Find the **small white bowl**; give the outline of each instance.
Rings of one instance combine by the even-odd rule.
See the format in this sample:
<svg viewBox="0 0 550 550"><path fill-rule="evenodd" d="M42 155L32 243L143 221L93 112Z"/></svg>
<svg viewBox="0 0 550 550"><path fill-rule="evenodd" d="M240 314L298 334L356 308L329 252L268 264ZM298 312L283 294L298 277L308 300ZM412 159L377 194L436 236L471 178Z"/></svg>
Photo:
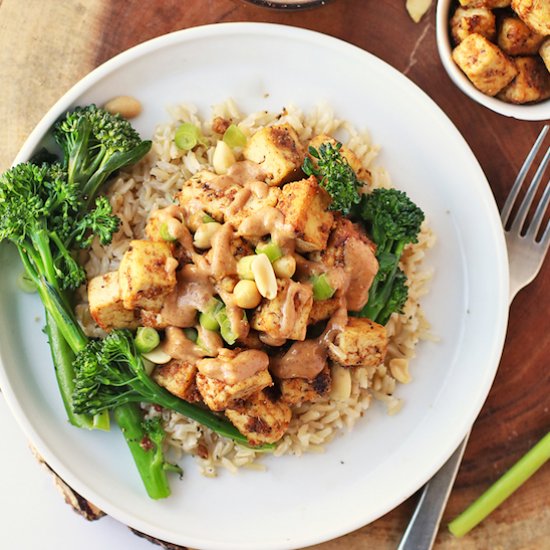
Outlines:
<svg viewBox="0 0 550 550"><path fill-rule="evenodd" d="M478 103L500 114L522 120L543 120L550 119L550 99L538 103L522 105L511 104L494 97L484 94L478 90L474 86L452 59L452 47L449 29L449 22L451 15L450 10L454 0L438 0L436 14L436 37L439 54L443 65L450 78L461 91Z"/></svg>

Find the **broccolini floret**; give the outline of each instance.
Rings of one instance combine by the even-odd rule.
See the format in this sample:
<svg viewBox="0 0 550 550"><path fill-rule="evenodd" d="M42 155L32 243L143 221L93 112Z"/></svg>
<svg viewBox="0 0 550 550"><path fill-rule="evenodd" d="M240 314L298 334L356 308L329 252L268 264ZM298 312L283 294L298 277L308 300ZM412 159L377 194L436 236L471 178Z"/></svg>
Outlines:
<svg viewBox="0 0 550 550"><path fill-rule="evenodd" d="M69 183L78 185L82 192L88 205L92 202L93 198L103 183L118 169L137 162L151 149L151 141L144 141L128 121L119 115L112 114L92 104L84 107L77 107L66 115L64 119L58 122L54 128L54 136L64 153Z"/></svg>
<svg viewBox="0 0 550 550"><path fill-rule="evenodd" d="M376 254L379 264L379 270L369 291L369 301L359 314L385 326L393 312L401 313L408 296L407 277L398 266L401 256L406 245L418 242L418 237L424 217L422 210L402 191L394 189L376 189L370 193L364 195L358 209L358 216L364 222L366 230L377 247Z"/></svg>
<svg viewBox="0 0 550 550"><path fill-rule="evenodd" d="M328 141L320 145L318 149L310 146L308 150L310 156L306 157L303 163L302 169L306 175L315 175L319 180L319 185L326 190L332 199L329 206L330 210L340 211L344 215L348 215L354 206L360 202L359 190L361 183L347 160L340 152L342 145L339 141L334 145Z"/></svg>

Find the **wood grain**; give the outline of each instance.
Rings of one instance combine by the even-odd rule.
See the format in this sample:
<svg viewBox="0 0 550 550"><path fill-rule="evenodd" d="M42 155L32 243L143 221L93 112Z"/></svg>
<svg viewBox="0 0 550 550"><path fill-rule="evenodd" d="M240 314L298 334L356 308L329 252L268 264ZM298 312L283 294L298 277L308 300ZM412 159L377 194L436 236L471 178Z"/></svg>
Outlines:
<svg viewBox="0 0 550 550"><path fill-rule="evenodd" d="M31 129L58 97L92 68L129 47L168 32L197 25L229 21L264 21L287 24L323 32L345 40L377 55L413 80L443 109L461 132L477 157L490 183L498 205L502 205L523 160L541 127L542 122L524 122L504 117L475 104L455 88L441 66L435 44L434 9L417 25L406 14L403 1L336 0L323 8L303 12L283 13L261 9L235 0L74 0L56 1L26 0L23 13L20 0L0 0L0 65L2 85L0 91L0 171L8 166ZM550 425L549 402L550 386L548 312L550 288L550 262L546 263L538 278L518 295L511 308L508 334L500 367L493 387L477 420L445 515L443 524L460 512L548 431ZM474 531L461 540L455 540L443 526L436 541L436 550L511 549L550 549L550 469L547 465ZM396 547L415 504L414 496L383 518L347 536L313 547L317 550L365 549L390 550ZM468 395L456 397L467 401Z"/></svg>

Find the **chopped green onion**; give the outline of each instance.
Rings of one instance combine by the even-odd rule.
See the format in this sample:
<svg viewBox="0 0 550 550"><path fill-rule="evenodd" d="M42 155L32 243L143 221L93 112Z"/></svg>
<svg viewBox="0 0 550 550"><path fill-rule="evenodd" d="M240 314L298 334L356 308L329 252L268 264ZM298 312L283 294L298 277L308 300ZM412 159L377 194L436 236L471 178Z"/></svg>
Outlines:
<svg viewBox="0 0 550 550"><path fill-rule="evenodd" d="M462 513L449 523L448 527L451 533L457 537L462 537L484 519L550 459L550 431L484 493Z"/></svg>
<svg viewBox="0 0 550 550"><path fill-rule="evenodd" d="M223 302L216 298L212 298L207 305L204 311L200 314L199 318L199 322L202 327L207 330L216 331L220 329L219 323L217 319L217 313L220 309L224 307Z"/></svg>
<svg viewBox="0 0 550 550"><path fill-rule="evenodd" d="M252 271L252 263L256 256L252 255L246 256L241 258L237 263L237 273L240 279L254 280L254 275Z"/></svg>
<svg viewBox="0 0 550 550"><path fill-rule="evenodd" d="M226 307L224 306L216 313L216 319L219 325L220 331L221 336L227 343L231 345L235 343L236 339L235 335L231 329L231 323L227 313Z"/></svg>
<svg viewBox="0 0 550 550"><path fill-rule="evenodd" d="M247 144L247 139L245 135L239 127L232 123L227 129L224 134L222 139L228 146L232 148L239 147L243 147Z"/></svg>
<svg viewBox="0 0 550 550"><path fill-rule="evenodd" d="M199 322L202 327L207 330L216 331L220 329L220 326L214 314L210 312L202 312L199 317Z"/></svg>
<svg viewBox="0 0 550 550"><path fill-rule="evenodd" d="M184 333L187 338L193 342L197 343L198 337L198 330L192 327L188 327L190 328L184 328Z"/></svg>
<svg viewBox="0 0 550 550"><path fill-rule="evenodd" d="M174 139L176 146L180 149L188 151L193 149L201 140L201 132L199 128L195 125L189 122L185 122L178 127L175 134L175 139Z"/></svg>
<svg viewBox="0 0 550 550"><path fill-rule="evenodd" d="M203 219L202 217L202 222L205 223L212 223L217 221L214 218L207 214L204 214Z"/></svg>
<svg viewBox="0 0 550 550"><path fill-rule="evenodd" d="M135 343L137 350L141 353L148 353L155 349L160 343L160 338L158 332L154 328L148 327L139 327L136 332Z"/></svg>
<svg viewBox="0 0 550 550"><path fill-rule="evenodd" d="M38 290L33 280L29 276L26 271L22 271L17 279L17 285L20 290L26 293L34 293Z"/></svg>
<svg viewBox="0 0 550 550"><path fill-rule="evenodd" d="M168 242L172 242L176 240L176 237L172 236L169 231L168 227L166 223L162 223L159 230L160 235L163 240Z"/></svg>
<svg viewBox="0 0 550 550"><path fill-rule="evenodd" d="M330 299L334 294L336 289L332 288L325 274L322 274L313 276L310 280L313 286L313 294L314 300L318 301Z"/></svg>
<svg viewBox="0 0 550 550"><path fill-rule="evenodd" d="M283 256L283 252L279 246L275 243L271 241L266 242L260 242L257 246L255 250L256 254L265 254L272 263Z"/></svg>

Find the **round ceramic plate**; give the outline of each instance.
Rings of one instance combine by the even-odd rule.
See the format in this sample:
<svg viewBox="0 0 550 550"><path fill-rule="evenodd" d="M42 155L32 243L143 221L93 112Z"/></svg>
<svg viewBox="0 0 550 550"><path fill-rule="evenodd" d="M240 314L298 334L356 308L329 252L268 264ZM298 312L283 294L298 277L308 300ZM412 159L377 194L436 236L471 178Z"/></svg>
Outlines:
<svg viewBox="0 0 550 550"><path fill-rule="evenodd" d="M37 296L18 293L14 282L21 269L16 253L9 246L1 246L0 313L1 386L17 420L52 468L80 493L123 523L164 540L200 549L263 549L298 548L334 538L375 520L409 497L442 465L471 426L491 386L502 349L508 310L507 258L499 218L489 186L473 154L454 126L431 100L410 81L379 59L353 46L324 35L285 26L239 23L189 29L147 42L107 62L76 85L49 112L29 137L16 161L25 161L41 143L56 118L71 106L93 102L100 104L121 93L137 96L145 108L135 124L144 137L150 137L156 124L167 119L166 106L183 101L197 104L206 116L211 105L231 96L243 111L278 110L290 102L306 110L322 100L332 104L338 117L351 120L357 128L370 128L374 141L383 147L378 162L389 170L396 186L407 191L424 210L439 240L425 263L436 270L430 294L422 301L439 343L422 343L411 367L414 382L397 390L405 405L400 413L390 418L381 404L375 404L352 431L334 439L323 454L279 458L265 456L266 472L243 471L235 475L225 472L215 479L201 477L191 457L183 459L184 479L172 481L173 496L159 503L147 498L121 435L80 431L68 426L57 390L43 327L43 312Z"/></svg>

